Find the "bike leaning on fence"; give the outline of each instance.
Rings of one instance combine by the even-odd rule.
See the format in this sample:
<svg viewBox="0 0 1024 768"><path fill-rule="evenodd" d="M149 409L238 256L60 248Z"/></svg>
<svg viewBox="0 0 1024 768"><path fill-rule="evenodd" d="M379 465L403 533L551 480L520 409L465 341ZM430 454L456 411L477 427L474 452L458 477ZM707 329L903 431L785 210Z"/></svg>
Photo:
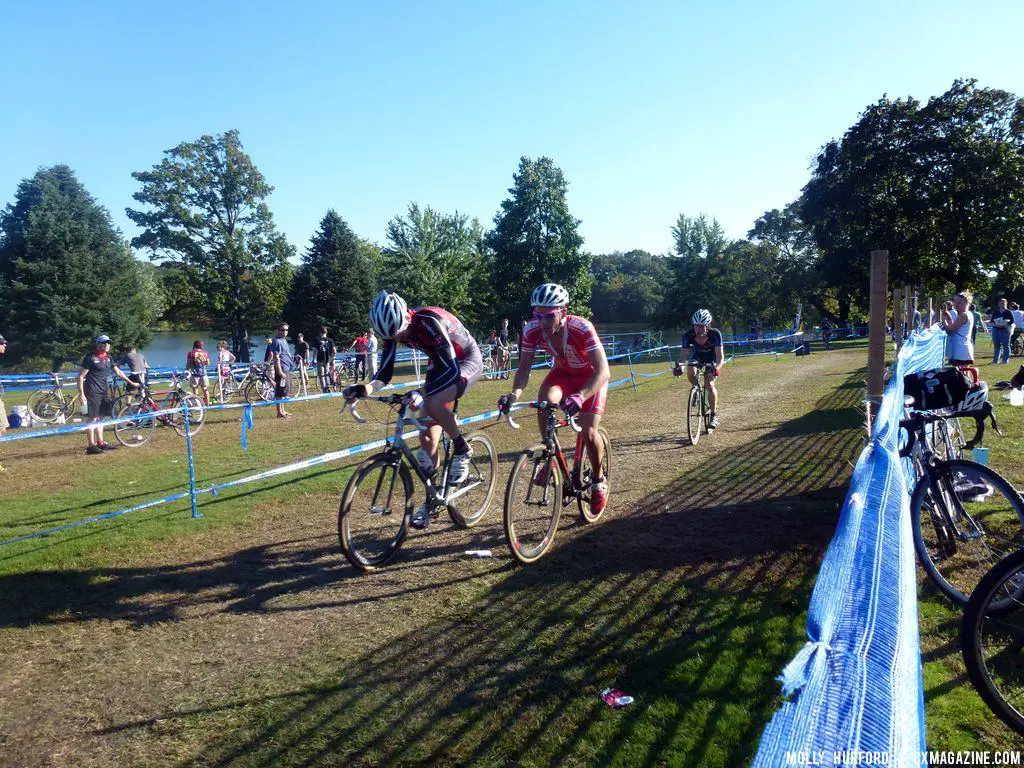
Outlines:
<svg viewBox="0 0 1024 768"><path fill-rule="evenodd" d="M201 399L185 390L182 376L176 372L170 377L169 390L161 401L157 402L147 384L139 393L128 393L116 399L113 404L113 417L130 419L114 425L115 438L125 447L138 447L148 442L158 422L171 427L181 436L197 434L204 424L205 410ZM188 409L188 428L186 429L184 409ZM156 415L160 410L173 412Z"/></svg>
<svg viewBox="0 0 1024 768"><path fill-rule="evenodd" d="M900 427L906 431L906 444L900 451L900 457L912 459L918 479L911 495L910 508L914 546L922 567L938 589L956 604L964 605L984 575L1000 559L1024 544L1024 499L1008 481L988 466L960 458L943 459L938 457L932 442L933 426L948 417L941 413L909 410L909 417L901 420Z"/></svg>
<svg viewBox="0 0 1024 768"><path fill-rule="evenodd" d="M70 394L65 394L59 380L59 376L55 373L50 374L51 384L49 388L34 390L27 398L27 409L34 420L44 423L64 422L68 420L79 411L81 403L79 395L77 391Z"/></svg>
<svg viewBox="0 0 1024 768"><path fill-rule="evenodd" d="M1019 734L1024 735L1024 549L1018 549L1001 560L982 578L970 597L961 624L961 642L963 659L970 679L987 705L1002 721Z"/></svg>
<svg viewBox="0 0 1024 768"><path fill-rule="evenodd" d="M544 441L525 448L514 464L507 483L504 504L504 524L506 540L515 558L523 564L530 564L541 558L552 546L560 518L562 507L576 501L582 520L587 523L597 522L602 513L593 514L590 509L590 489L595 476L581 430L574 418L558 418L557 405L542 401L530 405L546 416ZM571 470L557 438L558 430L568 426L577 433ZM604 479L610 483L611 446L607 432L601 426L596 430L603 445ZM510 413L505 414L513 429L520 429Z"/></svg>
<svg viewBox="0 0 1024 768"><path fill-rule="evenodd" d="M489 507L497 479L497 453L491 440L480 431L464 435L473 452L468 478L459 485L449 485L449 473L453 454L451 441L445 433L442 438L443 458L439 471L427 471L421 466L406 442L405 430L411 426L423 431L430 423L416 419L412 408L417 392L404 395L371 396L359 399L377 401L397 410L393 434L381 452L363 461L356 469L343 492L338 514L338 531L340 546L347 559L359 570L369 571L385 565L397 554L407 536L414 507L413 475L417 475L425 488L427 509L433 519L445 508L456 527L469 528L478 523ZM367 421L356 412L356 402L349 406L354 418L362 423ZM456 414L458 403L457 399L452 410Z"/></svg>

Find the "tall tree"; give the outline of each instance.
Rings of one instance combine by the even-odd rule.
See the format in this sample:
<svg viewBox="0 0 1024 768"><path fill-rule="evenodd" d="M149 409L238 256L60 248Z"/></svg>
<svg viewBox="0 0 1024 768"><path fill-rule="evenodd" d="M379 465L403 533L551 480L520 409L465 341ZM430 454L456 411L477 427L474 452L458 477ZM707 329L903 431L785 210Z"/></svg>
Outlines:
<svg viewBox="0 0 1024 768"><path fill-rule="evenodd" d="M180 264L188 279L198 287L208 313L234 330L234 349L240 360L248 360L248 326L273 321L280 314L293 273L287 260L295 251L275 228L267 200L273 189L243 150L237 130L215 136L206 135L194 142L183 143L165 152L166 157L150 170L131 174L143 187L132 196L149 210L126 209L127 216L145 231L131 242L137 247L149 249L154 259L169 259Z"/></svg>
<svg viewBox="0 0 1024 768"><path fill-rule="evenodd" d="M578 231L580 221L570 214L566 198L568 184L562 172L548 156L533 160L523 156L513 178L514 184L509 190L511 196L501 203L501 209L494 218L495 228L485 236L485 243L494 253L494 271L493 284L500 287L497 303L501 314L513 317L525 316L529 309L529 298L533 287L544 282L559 282L567 288L571 296L570 310L588 316L594 277L590 274L591 256L582 251L583 240Z"/></svg>
<svg viewBox="0 0 1024 768"><path fill-rule="evenodd" d="M726 272L725 252L728 242L721 224L715 219L702 214L696 218L680 214L672 231L675 255L668 261L673 274L673 280L667 291L668 303L658 323L665 327L686 327L693 311L699 307L709 308L716 317L730 298L725 294L729 286L720 279Z"/></svg>
<svg viewBox="0 0 1024 768"><path fill-rule="evenodd" d="M294 332L304 331L308 339L316 338L321 326L327 326L338 340L350 338L367 329L369 307L373 297L374 285L373 267L366 251L343 219L332 208L323 218L295 275L283 314Z"/></svg>
<svg viewBox="0 0 1024 768"><path fill-rule="evenodd" d="M486 275L487 261L482 253L482 230L478 221L458 213L442 214L429 207L423 209L411 202L405 215L393 218L387 225L387 244L383 251L383 262L378 281L383 289L399 292L411 305L426 305L441 306L457 314L464 322L473 323L480 319L479 314L485 307L478 294Z"/></svg>
<svg viewBox="0 0 1024 768"><path fill-rule="evenodd" d="M103 331L120 343L145 344L151 338L153 324L164 308L164 297L157 280L136 261L110 219L109 213L94 200L67 165L45 168L20 183L15 198L0 217L0 326L13 342L8 355L14 361L31 357L47 358L56 369L63 361L79 361L95 335Z"/></svg>

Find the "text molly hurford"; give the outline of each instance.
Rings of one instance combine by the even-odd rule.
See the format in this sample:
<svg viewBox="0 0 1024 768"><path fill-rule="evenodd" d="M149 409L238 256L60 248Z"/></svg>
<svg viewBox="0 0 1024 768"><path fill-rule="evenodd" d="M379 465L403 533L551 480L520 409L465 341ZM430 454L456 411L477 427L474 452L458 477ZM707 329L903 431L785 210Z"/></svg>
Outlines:
<svg viewBox="0 0 1024 768"><path fill-rule="evenodd" d="M846 766L879 765L907 766L911 765L928 766L959 765L971 766L986 765L1022 765L1022 760L1020 751L944 751L938 750L918 751L908 754L885 752L854 750L844 750L830 751L821 750L817 751L791 751L786 753L786 765L799 766Z"/></svg>

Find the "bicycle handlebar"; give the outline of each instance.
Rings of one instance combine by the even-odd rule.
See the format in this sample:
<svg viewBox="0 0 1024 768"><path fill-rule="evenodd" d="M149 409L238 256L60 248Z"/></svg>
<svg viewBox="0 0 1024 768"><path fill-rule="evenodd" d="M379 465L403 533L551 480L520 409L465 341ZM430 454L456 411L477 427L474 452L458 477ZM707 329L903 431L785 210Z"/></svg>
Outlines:
<svg viewBox="0 0 1024 768"><path fill-rule="evenodd" d="M414 393L408 393L404 395L393 394L382 396L368 396L358 397L346 400L349 412L358 423L367 423L369 420L361 416L357 411L357 403L360 399L365 400L371 400L384 403L390 406L410 406L409 397ZM424 431L432 425L425 425L411 412L411 408L408 408L404 417L406 421L415 427L418 431Z"/></svg>
<svg viewBox="0 0 1024 768"><path fill-rule="evenodd" d="M538 410L548 410L552 411L558 409L563 410L560 405L543 401L533 402L527 405ZM573 416L567 416L563 424L559 424L559 426L568 426L578 433L582 431L582 427L579 426L575 415ZM510 425L513 429L519 429L520 425L511 418L511 410L503 414L499 414L498 421L500 421L501 415L505 415Z"/></svg>

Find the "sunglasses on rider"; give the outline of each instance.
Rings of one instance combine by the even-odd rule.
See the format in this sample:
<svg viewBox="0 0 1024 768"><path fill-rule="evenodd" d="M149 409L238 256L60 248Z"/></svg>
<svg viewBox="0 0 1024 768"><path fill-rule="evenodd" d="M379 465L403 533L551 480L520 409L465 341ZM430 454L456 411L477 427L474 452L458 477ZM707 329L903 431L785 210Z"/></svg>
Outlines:
<svg viewBox="0 0 1024 768"><path fill-rule="evenodd" d="M550 311L544 312L536 310L535 309L533 313L535 318L542 320L551 318L556 316L561 310L556 308Z"/></svg>

